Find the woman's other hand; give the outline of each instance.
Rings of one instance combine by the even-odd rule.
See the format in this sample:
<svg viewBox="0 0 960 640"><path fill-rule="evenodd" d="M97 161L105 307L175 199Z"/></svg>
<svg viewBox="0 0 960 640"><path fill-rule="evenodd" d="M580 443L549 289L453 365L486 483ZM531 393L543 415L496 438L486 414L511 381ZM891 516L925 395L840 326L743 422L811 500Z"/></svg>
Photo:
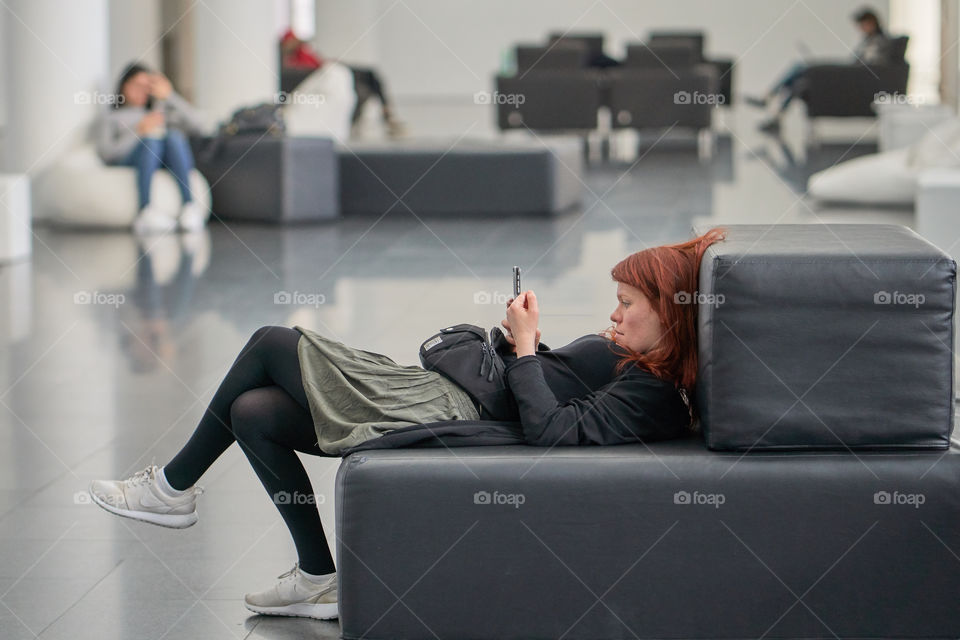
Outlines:
<svg viewBox="0 0 960 640"><path fill-rule="evenodd" d="M507 308L507 317L502 323L508 332L507 341L514 345L515 351L518 357L535 354L537 346L539 342L540 332L538 328L539 312L537 300L533 291L528 290L509 302Z"/></svg>
<svg viewBox="0 0 960 640"><path fill-rule="evenodd" d="M166 100L172 91L172 86L169 80L163 75L159 73L153 73L150 77L150 93L156 98L160 100Z"/></svg>
<svg viewBox="0 0 960 640"><path fill-rule="evenodd" d="M137 133L142 136L157 128L162 126L164 123L164 112L156 111L154 112L149 112L143 116L137 125Z"/></svg>

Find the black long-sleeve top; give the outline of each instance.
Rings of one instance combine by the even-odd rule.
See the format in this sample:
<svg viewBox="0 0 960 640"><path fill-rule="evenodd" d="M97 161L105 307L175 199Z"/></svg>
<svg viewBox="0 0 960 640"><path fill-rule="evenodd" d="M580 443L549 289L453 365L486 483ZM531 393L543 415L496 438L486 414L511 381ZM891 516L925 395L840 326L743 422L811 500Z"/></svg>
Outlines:
<svg viewBox="0 0 960 640"><path fill-rule="evenodd" d="M552 350L540 344L537 354L518 358L503 348L498 349L504 358L508 383L518 405L524 435L528 444L540 446L597 444L605 445L666 439L683 436L690 421L687 407L674 385L631 363L619 376L613 369L624 353L622 348L600 335L586 335L563 347Z"/></svg>

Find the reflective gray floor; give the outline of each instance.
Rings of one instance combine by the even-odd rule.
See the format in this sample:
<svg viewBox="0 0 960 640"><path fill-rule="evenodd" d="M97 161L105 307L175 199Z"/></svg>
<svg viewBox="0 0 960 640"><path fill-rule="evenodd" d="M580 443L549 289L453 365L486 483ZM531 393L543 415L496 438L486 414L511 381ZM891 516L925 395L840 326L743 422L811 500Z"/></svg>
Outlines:
<svg viewBox="0 0 960 640"><path fill-rule="evenodd" d="M199 524L181 532L112 517L86 501L85 486L94 477L124 477L154 461L163 465L187 438L219 380L251 332L262 324L304 325L346 342L413 365L420 340L444 324L467 321L492 326L500 321L512 264L524 266L524 285L538 291L544 340L557 345L606 326L615 296L608 269L621 257L642 247L684 239L693 223L878 221L912 224L910 210L822 209L802 196L810 170L873 150L870 144L849 145L870 129L850 124L805 158L789 126L785 147L753 133L754 113L734 111L717 126L722 134L713 160L701 164L689 138L643 139L638 156L618 145L614 162L592 165L585 176L584 206L554 219L422 220L398 207L386 217L350 219L331 225L285 229L217 223L201 238L168 237L140 243L125 233L90 233L37 228L32 261L0 269L0 638L338 638L338 624L253 616L241 606L243 593L268 586L295 561L290 537L242 454L234 447L203 477ZM456 136L473 126L472 135L491 136L490 115L485 109L408 105L401 111L414 132ZM306 459L332 547L334 459ZM304 304L274 303L280 292L297 293Z"/></svg>

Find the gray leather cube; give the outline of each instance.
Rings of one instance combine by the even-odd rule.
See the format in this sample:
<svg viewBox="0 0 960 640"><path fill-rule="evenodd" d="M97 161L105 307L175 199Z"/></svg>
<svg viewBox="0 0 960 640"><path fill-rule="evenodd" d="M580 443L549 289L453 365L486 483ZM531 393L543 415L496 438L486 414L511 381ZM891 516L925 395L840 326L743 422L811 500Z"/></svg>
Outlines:
<svg viewBox="0 0 960 640"><path fill-rule="evenodd" d="M953 379L954 309L956 265L950 257L906 227L891 225L811 225L729 225L727 241L710 246L702 261L697 298L699 305L699 375L697 395L707 445L713 449L755 450L801 448L858 449L947 449L953 424Z"/></svg>
<svg viewBox="0 0 960 640"><path fill-rule="evenodd" d="M258 134L227 137L212 155L205 153L209 140L202 141L196 148L197 166L211 184L213 214L222 219L276 223L325 221L339 218L339 164L332 139L318 137L262 136Z"/></svg>

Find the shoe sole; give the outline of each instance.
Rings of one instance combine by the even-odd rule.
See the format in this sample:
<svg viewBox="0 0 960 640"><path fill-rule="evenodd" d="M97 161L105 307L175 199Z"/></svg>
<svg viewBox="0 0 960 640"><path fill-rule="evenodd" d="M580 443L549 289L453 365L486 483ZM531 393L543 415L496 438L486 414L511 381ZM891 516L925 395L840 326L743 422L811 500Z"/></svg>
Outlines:
<svg viewBox="0 0 960 640"><path fill-rule="evenodd" d="M198 519L197 512L182 515L162 514L122 509L113 506L100 499L94 492L88 491L92 499L98 506L111 513L119 516L141 521L168 528L181 529L189 527L196 523Z"/></svg>
<svg viewBox="0 0 960 640"><path fill-rule="evenodd" d="M332 603L314 604L300 603L277 607L264 607L252 605L245 602L245 606L251 611L258 614L263 615L298 617L303 617L323 620L338 619L338 603Z"/></svg>

